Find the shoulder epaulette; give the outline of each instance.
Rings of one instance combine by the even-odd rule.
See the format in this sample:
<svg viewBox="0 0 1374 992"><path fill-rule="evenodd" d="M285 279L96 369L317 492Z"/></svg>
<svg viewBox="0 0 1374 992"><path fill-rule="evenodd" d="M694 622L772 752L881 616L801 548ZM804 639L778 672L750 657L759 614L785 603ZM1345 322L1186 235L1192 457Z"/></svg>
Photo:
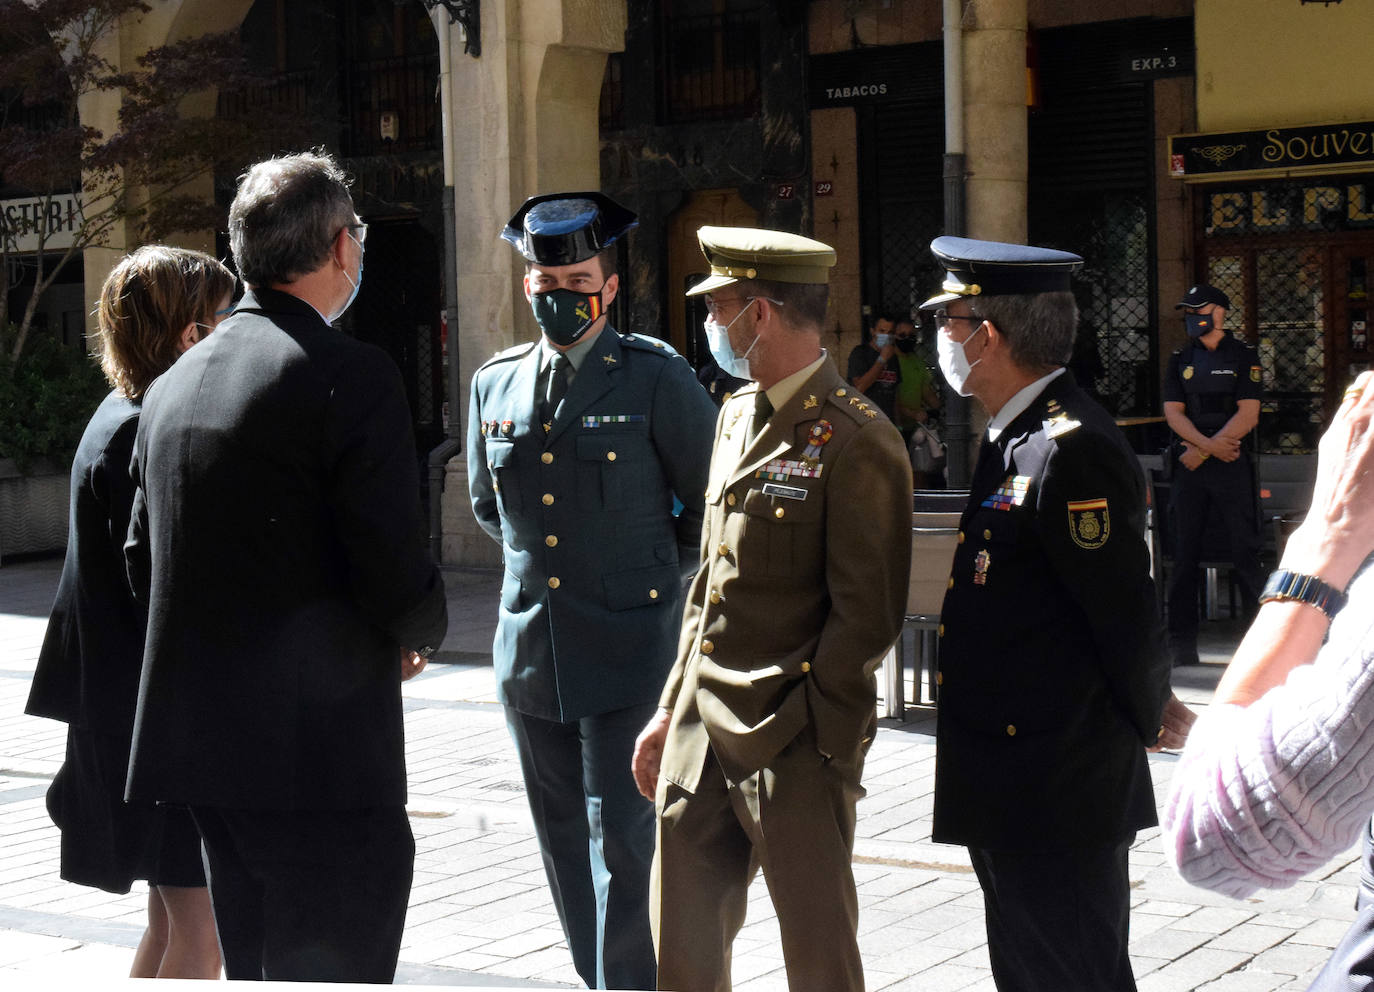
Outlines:
<svg viewBox="0 0 1374 992"><path fill-rule="evenodd" d="M1044 427L1047 437L1051 439L1057 439L1077 429L1082 426L1080 421L1071 419L1063 412L1045 421Z"/></svg>
<svg viewBox="0 0 1374 992"><path fill-rule="evenodd" d="M678 354L669 344L657 338L636 333L620 334L620 341L622 345L648 352L661 354L668 358Z"/></svg>
<svg viewBox="0 0 1374 992"><path fill-rule="evenodd" d="M878 418L880 414L877 407L862 392L851 386L841 386L833 390L826 398L828 404L846 412L856 421L862 423Z"/></svg>
<svg viewBox="0 0 1374 992"><path fill-rule="evenodd" d="M537 346L537 342L525 342L503 350L494 355L483 364L482 368L495 364L523 357L533 348Z"/></svg>

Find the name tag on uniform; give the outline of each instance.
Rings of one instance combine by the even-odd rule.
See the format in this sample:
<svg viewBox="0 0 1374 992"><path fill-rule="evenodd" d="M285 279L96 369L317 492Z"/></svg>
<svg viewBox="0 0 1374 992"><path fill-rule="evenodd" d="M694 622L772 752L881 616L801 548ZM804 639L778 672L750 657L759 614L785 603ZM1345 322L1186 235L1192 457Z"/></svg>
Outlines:
<svg viewBox="0 0 1374 992"><path fill-rule="evenodd" d="M766 495L795 500L805 500L808 494L808 490L798 487L787 486L774 483L766 483L761 490Z"/></svg>

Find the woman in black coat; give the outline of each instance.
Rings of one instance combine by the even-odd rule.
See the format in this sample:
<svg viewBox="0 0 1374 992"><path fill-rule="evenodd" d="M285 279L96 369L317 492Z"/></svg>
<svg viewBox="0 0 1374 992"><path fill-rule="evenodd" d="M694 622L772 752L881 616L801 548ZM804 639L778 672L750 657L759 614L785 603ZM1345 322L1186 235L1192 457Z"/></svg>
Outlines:
<svg viewBox="0 0 1374 992"><path fill-rule="evenodd" d="M116 893L128 893L135 878L149 881L149 924L136 953L130 977L218 978L221 962L196 831L187 810L123 801L147 617L131 596L122 553L134 497L129 468L142 398L150 383L228 314L235 277L218 261L197 251L146 245L120 260L105 282L97 310L102 368L114 388L92 416L76 453L71 475L69 536L64 568L25 710L68 723L66 758L47 795L48 810L61 832L61 874L64 879Z"/></svg>

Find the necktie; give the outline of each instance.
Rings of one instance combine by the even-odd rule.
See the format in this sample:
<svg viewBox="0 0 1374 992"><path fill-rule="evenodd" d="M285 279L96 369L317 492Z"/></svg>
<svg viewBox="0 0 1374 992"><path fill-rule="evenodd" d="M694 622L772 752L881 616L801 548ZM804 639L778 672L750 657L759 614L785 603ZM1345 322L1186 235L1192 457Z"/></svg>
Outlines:
<svg viewBox="0 0 1374 992"><path fill-rule="evenodd" d="M571 362L564 353L556 353L551 360L544 401L541 405L540 418L546 433L550 430L557 413L559 405L566 394L568 386L568 370Z"/></svg>
<svg viewBox="0 0 1374 992"><path fill-rule="evenodd" d="M761 388L756 395L754 414L749 435L750 441L759 434L774 412L773 407L765 392Z"/></svg>
<svg viewBox="0 0 1374 992"><path fill-rule="evenodd" d="M1000 445L985 435L981 444L971 483L971 490L976 493L993 489L1001 482L1005 469L1003 452Z"/></svg>

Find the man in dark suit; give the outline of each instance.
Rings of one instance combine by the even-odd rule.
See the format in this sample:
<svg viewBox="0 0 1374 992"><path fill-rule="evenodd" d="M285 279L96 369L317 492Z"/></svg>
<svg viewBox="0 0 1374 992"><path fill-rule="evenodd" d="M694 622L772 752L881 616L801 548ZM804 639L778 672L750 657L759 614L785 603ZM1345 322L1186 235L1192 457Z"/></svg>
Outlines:
<svg viewBox="0 0 1374 992"><path fill-rule="evenodd" d="M342 172L326 155L300 154L257 164L241 179L229 219L232 253L249 290L215 333L153 384L144 401L132 467L138 489L126 552L132 588L149 606L149 624L128 785L129 798L188 805L203 837L210 890L229 979L389 982L394 975L411 879L414 844L407 819L403 724L399 682L420 669L446 632L443 584L425 547L409 413L398 371L382 352L328 326L349 305L361 279L366 226L357 218Z"/></svg>
<svg viewBox="0 0 1374 992"><path fill-rule="evenodd" d="M614 242L637 222L633 214L600 193L535 196L522 206L501 235L526 258L525 292L542 332L540 340L503 351L477 371L472 382L467 454L472 505L478 522L503 548L505 571L494 651L498 688L521 764L552 895L579 974L590 988L653 989L656 970L647 912L649 869L653 853L653 805L638 795L629 768L635 735L650 716L677 643L684 578L695 569L715 407L685 360L657 338L615 332L605 313L617 294ZM674 496L684 508L674 516Z"/></svg>
<svg viewBox="0 0 1374 992"><path fill-rule="evenodd" d="M1068 280L1082 259L1066 252L942 236L932 243L932 253L948 270L943 292L922 306L935 312L941 368L951 388L981 401L991 415L961 523L941 625L934 840L967 845L983 889L992 969L999 990L1135 989L1129 958L1127 850L1137 830L1158 823L1145 751L1161 735L1169 676L1144 533L1144 482L1137 460L1108 414L1086 397L1063 367L1071 355L1077 315ZM1178 747L1182 732L1171 728L1162 742ZM1167 722L1187 721L1180 703Z"/></svg>
<svg viewBox="0 0 1374 992"><path fill-rule="evenodd" d="M653 911L659 955L659 988L695 992L730 988L731 945L744 920L749 881L761 866L777 913L790 986L838 992L862 992L864 983L857 939L858 899L850 866L864 757L876 728L874 670L900 631L909 575L912 476L900 434L874 404L842 379L820 342L835 251L821 242L782 231L706 227L697 232L712 273L688 292L706 296L717 362L754 378L722 407L712 456L701 567L690 591L676 663L665 684L658 711L639 737L634 772L644 795L655 796L659 819Z"/></svg>

